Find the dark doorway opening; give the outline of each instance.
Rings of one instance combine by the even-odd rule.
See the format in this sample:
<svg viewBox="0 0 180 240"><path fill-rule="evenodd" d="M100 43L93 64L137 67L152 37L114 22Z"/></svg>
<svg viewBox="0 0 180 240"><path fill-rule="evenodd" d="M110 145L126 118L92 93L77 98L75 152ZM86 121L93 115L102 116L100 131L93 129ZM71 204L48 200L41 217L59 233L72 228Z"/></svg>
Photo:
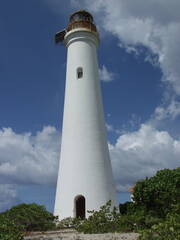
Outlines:
<svg viewBox="0 0 180 240"><path fill-rule="evenodd" d="M85 197L81 195L80 195L76 197L75 200L75 217L83 219L85 218Z"/></svg>

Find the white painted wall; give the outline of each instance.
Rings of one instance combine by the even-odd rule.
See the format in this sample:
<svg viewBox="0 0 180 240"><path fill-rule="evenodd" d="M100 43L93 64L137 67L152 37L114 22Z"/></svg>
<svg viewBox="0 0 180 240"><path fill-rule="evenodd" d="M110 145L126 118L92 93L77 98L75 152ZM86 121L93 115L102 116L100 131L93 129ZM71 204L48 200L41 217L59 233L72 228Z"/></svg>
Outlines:
<svg viewBox="0 0 180 240"><path fill-rule="evenodd" d="M100 87L98 69L97 56L96 49L98 45L98 35L87 30L78 28L67 33L65 37L65 44L68 50L67 57L66 85L65 94L64 113L60 162L59 172L57 186L54 215L58 215L60 220L67 217L74 217L74 200L77 195L83 195L86 200L86 211L90 210L97 209L111 199L114 205L116 204L115 197L115 188L113 183L112 172L107 143L105 126ZM83 78L77 79L76 71L78 67L83 67ZM86 213L86 217L89 215Z"/></svg>

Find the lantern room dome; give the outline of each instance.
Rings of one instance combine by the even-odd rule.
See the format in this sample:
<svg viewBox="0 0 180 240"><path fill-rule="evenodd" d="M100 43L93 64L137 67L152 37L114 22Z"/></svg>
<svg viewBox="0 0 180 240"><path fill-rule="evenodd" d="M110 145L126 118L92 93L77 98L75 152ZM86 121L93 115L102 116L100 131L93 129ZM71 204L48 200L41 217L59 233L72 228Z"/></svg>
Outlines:
<svg viewBox="0 0 180 240"><path fill-rule="evenodd" d="M75 29L82 28L83 28L91 32L93 32L97 33L97 30L95 25L93 21L93 16L88 12L84 10L80 10L75 12L70 16L69 21L69 23L66 29L67 33L68 32Z"/></svg>
<svg viewBox="0 0 180 240"><path fill-rule="evenodd" d="M91 22L93 22L93 18L91 14L88 12L84 10L80 10L75 12L70 16L70 23L76 22L79 21L85 21L93 23Z"/></svg>

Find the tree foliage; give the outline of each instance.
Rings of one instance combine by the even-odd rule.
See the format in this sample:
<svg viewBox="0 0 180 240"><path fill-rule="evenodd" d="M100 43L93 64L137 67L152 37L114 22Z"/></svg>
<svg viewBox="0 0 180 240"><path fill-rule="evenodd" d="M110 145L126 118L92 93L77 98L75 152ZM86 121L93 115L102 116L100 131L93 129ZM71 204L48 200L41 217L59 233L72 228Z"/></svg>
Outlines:
<svg viewBox="0 0 180 240"><path fill-rule="evenodd" d="M137 182L136 186L135 187L135 191L133 195L133 199L136 207L144 207L147 212L152 211L158 215L158 216L165 217L167 213L171 211L173 205L178 203L178 202L180 198L180 168L179 168L171 170L167 169L161 170L157 172L157 174L153 177Z"/></svg>
<svg viewBox="0 0 180 240"><path fill-rule="evenodd" d="M111 204L111 200L101 207L99 211L88 211L93 215L90 215L87 219L83 220L81 219L77 219L67 218L61 221L60 222L57 226L57 228L61 229L69 227L74 227L77 231L82 232L86 234L107 233L112 232L110 233L117 232L129 232L142 230L148 228L149 228L153 225L158 223L160 220L159 218L151 216L152 215L146 215L143 209L138 209L138 211L134 211L134 209L126 214L122 215L117 210L116 208L112 208Z"/></svg>
<svg viewBox="0 0 180 240"><path fill-rule="evenodd" d="M69 217L64 219L63 219L57 223L59 224L56 225L56 229L63 229L72 228L76 228L80 223L80 221L81 219Z"/></svg>
<svg viewBox="0 0 180 240"><path fill-rule="evenodd" d="M127 214L130 210L131 212L131 210L133 206L133 202L124 202L126 203L119 204L119 212L123 215Z"/></svg>
<svg viewBox="0 0 180 240"><path fill-rule="evenodd" d="M14 222L3 215L1 213L0 218L0 240L22 240L23 238L22 228L21 230L20 227L15 224L15 222Z"/></svg>
<svg viewBox="0 0 180 240"><path fill-rule="evenodd" d="M111 209L111 200L101 207L99 211L87 211L91 214L88 219L82 220L81 219L78 225L77 223L76 229L80 232L93 234L91 233L102 233L115 232L117 229L119 225L120 214L118 212L116 208Z"/></svg>
<svg viewBox="0 0 180 240"><path fill-rule="evenodd" d="M171 213L168 213L165 219L165 220L160 219L162 220L159 223L155 224L149 229L144 229L146 230L141 231L141 235L139 239L140 240L180 240L180 204L175 204L177 205L174 205Z"/></svg>
<svg viewBox="0 0 180 240"><path fill-rule="evenodd" d="M55 228L55 223L56 217L53 216L53 214L47 211L44 206L38 205L34 203L30 204L26 204L24 203L13 207L9 210L3 213L4 216L10 220L14 221L15 223L23 229L23 231L42 231L49 230Z"/></svg>

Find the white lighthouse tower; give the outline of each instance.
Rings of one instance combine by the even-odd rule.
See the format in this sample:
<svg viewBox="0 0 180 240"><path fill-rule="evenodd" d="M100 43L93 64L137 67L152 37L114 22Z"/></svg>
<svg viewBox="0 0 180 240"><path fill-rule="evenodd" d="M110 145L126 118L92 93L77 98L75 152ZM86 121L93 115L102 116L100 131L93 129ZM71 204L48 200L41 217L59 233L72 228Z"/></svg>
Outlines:
<svg viewBox="0 0 180 240"><path fill-rule="evenodd" d="M54 214L61 219L69 217L79 217L83 218L88 216L87 210L97 210L108 201L111 200L113 205L116 205L115 194L115 189L113 181L112 172L107 141L100 87L98 69L97 55L96 50L99 44L99 35L94 24L92 15L84 10L81 10L74 13L70 16L70 21L66 29L56 34L56 42L63 41L67 49L67 61L66 80L64 110L61 149L59 171L57 185Z"/></svg>

